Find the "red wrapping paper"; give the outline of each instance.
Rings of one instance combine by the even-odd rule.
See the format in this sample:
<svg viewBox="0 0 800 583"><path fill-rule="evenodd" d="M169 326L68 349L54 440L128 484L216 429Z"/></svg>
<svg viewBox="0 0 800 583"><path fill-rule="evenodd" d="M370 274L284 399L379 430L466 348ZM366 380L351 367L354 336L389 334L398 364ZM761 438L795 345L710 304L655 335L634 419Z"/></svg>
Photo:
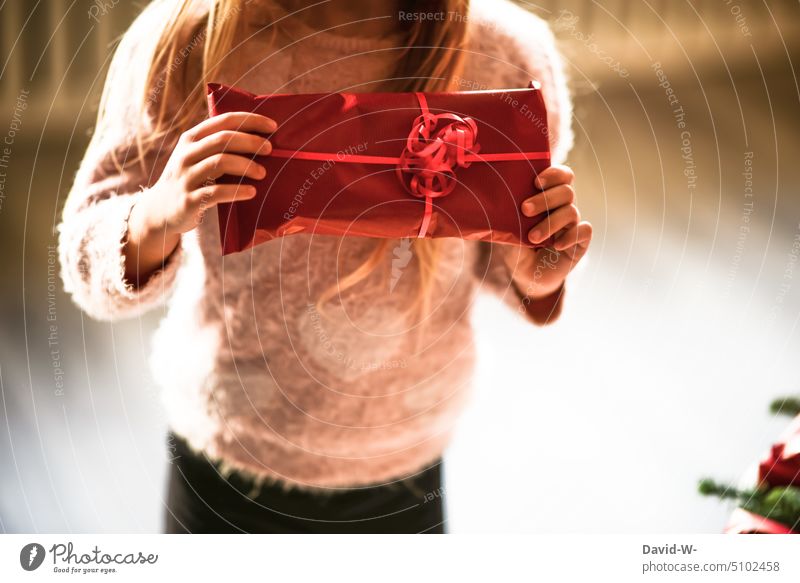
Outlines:
<svg viewBox="0 0 800 583"><path fill-rule="evenodd" d="M537 174L550 165L545 103L536 82L526 89L439 93L355 93L254 95L242 90L217 84L208 84L209 111L212 116L235 111L257 112L275 120L279 127L270 137L274 153L253 158L268 170L262 181L226 176L217 182L254 184L258 195L250 200L217 205L223 254L240 251L275 238L299 233L387 238L424 237L451 237L533 247L526 235L543 216L526 217L519 212L522 201L538 191L533 184Z"/></svg>
<svg viewBox="0 0 800 583"><path fill-rule="evenodd" d="M758 475L758 482L760 487L769 488L787 486L800 486L800 415L795 417L779 441L771 447L766 457L759 462ZM740 507L733 511L724 532L730 534L800 534L800 531L792 530L789 526L745 510Z"/></svg>
<svg viewBox="0 0 800 583"><path fill-rule="evenodd" d="M724 530L724 534L797 534L785 525L781 523L747 511L737 507L733 512Z"/></svg>
<svg viewBox="0 0 800 583"><path fill-rule="evenodd" d="M800 487L800 416L797 416L782 437L780 441L772 446L768 454L759 464L759 483L770 487L795 485Z"/></svg>

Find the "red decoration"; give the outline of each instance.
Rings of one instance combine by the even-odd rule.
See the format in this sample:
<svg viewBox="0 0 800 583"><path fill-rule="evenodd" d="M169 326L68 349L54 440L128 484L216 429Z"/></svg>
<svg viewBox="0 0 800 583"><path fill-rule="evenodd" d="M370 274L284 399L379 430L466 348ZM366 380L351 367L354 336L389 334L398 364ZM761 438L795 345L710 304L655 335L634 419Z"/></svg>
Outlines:
<svg viewBox="0 0 800 583"><path fill-rule="evenodd" d="M792 530L783 524L737 507L732 513L724 531L725 534L793 534Z"/></svg>
<svg viewBox="0 0 800 583"><path fill-rule="evenodd" d="M268 240L297 233L388 238L423 237L455 237L532 247L526 234L544 216L526 217L519 212L522 201L535 193L534 177L549 165L550 154L544 100L535 83L526 89L441 93L357 93L256 95L220 84L207 85L210 115L234 111L255 111L276 120L279 127L270 138L274 149L269 156L254 158L268 170L264 180L241 179L243 183L256 185L258 194L253 200L218 205L223 254L239 251ZM234 183L240 178L224 177L219 182Z"/></svg>
<svg viewBox="0 0 800 583"><path fill-rule="evenodd" d="M800 415L793 420L781 441L773 445L768 456L759 464L759 483L771 487L796 485L800 484Z"/></svg>

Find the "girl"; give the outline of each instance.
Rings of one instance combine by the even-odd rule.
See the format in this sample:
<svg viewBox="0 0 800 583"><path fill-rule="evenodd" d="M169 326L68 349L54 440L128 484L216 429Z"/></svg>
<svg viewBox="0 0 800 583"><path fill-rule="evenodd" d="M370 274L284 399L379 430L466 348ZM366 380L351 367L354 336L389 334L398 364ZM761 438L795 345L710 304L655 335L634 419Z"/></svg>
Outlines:
<svg viewBox="0 0 800 583"><path fill-rule="evenodd" d="M252 187L213 184L221 174L262 178L266 171L250 157L269 154L274 120L244 112L206 119L204 85L208 80L235 85L255 93L454 89L524 87L532 77L541 81L547 105L554 165L563 161L571 145L571 108L559 55L545 22L505 0L455 0L419 2L392 0L157 0L147 7L121 41L111 65L97 127L66 204L59 234L64 285L84 311L99 319L135 317L170 300L170 306L154 340L152 368L163 393L175 454L170 471L166 518L167 532L444 532L440 459L470 382L474 356L468 309L479 285L494 290L532 322L544 325L559 316L565 277L586 252L592 232L575 207L571 170L558 164L540 174L520 212L530 216L550 212L528 235L536 243L556 234L552 248L540 251L449 239L398 241L296 235L222 258L214 204L255 196Z"/></svg>

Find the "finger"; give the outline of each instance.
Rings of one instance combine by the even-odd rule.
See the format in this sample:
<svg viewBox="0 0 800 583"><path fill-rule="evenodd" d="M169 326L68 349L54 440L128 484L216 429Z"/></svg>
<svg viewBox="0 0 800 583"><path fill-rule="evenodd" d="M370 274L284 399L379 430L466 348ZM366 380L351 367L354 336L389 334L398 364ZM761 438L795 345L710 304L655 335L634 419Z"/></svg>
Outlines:
<svg viewBox="0 0 800 583"><path fill-rule="evenodd" d="M589 242L576 245L559 252L563 256L569 259L571 267L569 268L572 269L588 252Z"/></svg>
<svg viewBox="0 0 800 583"><path fill-rule="evenodd" d="M258 135L230 130L223 130L207 136L191 145L184 159L185 165L192 165L211 155L224 152L231 153L267 155L272 151L271 143L266 139Z"/></svg>
<svg viewBox="0 0 800 583"><path fill-rule="evenodd" d="M559 251L567 250L573 247L579 247L587 248L592 238L593 230L592 225L585 221L568 228L564 233L558 236L554 241L552 246Z"/></svg>
<svg viewBox="0 0 800 583"><path fill-rule="evenodd" d="M250 132L273 133L277 128L277 123L273 120L262 115L248 112L231 112L209 118L190 129L185 132L182 137L192 142L200 140L214 133L224 130L233 130L245 132Z"/></svg>
<svg viewBox="0 0 800 583"><path fill-rule="evenodd" d="M560 230L578 223L580 219L578 209L573 205L568 205L559 208L540 221L537 225L530 230L529 235L529 240L535 244L541 243Z"/></svg>
<svg viewBox="0 0 800 583"><path fill-rule="evenodd" d="M560 207L572 203L575 197L573 187L567 184L562 184L536 194L522 202L521 209L525 216L532 217L545 212L551 212Z"/></svg>
<svg viewBox="0 0 800 583"><path fill-rule="evenodd" d="M570 167L563 165L555 165L549 167L538 174L534 182L536 187L542 189L547 189L560 184L571 184L574 179L574 173Z"/></svg>
<svg viewBox="0 0 800 583"><path fill-rule="evenodd" d="M263 179L266 175L266 169L261 165L245 157L237 155L223 153L209 156L191 167L187 174L188 183L191 188L198 187L208 180L212 180L224 175L245 177L257 180Z"/></svg>
<svg viewBox="0 0 800 583"><path fill-rule="evenodd" d="M192 196L195 202L200 204L203 209L221 203L252 199L256 194L256 189L254 186L241 184L231 184L219 185L215 184L200 188L192 192Z"/></svg>

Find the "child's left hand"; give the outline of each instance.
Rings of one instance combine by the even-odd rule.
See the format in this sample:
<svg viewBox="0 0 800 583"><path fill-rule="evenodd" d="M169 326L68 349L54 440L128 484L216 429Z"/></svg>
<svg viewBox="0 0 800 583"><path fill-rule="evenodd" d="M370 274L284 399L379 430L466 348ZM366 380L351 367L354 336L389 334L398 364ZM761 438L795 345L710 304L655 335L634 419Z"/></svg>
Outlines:
<svg viewBox="0 0 800 583"><path fill-rule="evenodd" d="M555 235L551 245L545 248L533 250L528 248L518 247L504 255L507 264L512 271L514 282L523 294L534 299L548 296L559 289L570 272L586 253L592 238L592 226L588 221L581 221L580 211L575 204L575 194L572 185L574 174L570 168L562 165L549 167L538 175L535 185L544 190L525 200L521 206L521 212L529 217L548 212L546 216L527 233L531 243L541 243Z"/></svg>

